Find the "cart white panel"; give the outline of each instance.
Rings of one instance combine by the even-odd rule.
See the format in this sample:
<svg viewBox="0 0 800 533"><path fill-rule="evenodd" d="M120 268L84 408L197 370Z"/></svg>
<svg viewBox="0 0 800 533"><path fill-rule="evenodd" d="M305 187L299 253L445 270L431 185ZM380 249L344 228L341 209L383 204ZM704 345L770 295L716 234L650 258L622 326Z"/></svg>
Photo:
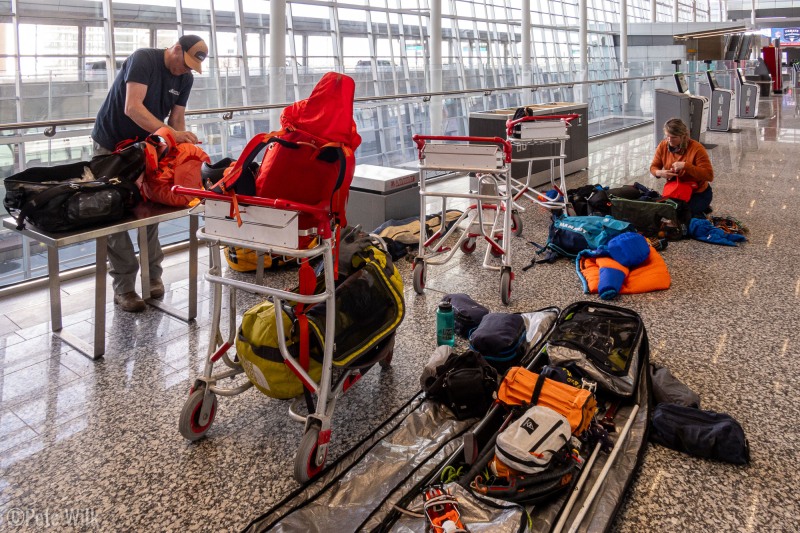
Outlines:
<svg viewBox="0 0 800 533"><path fill-rule="evenodd" d="M281 210L267 207L239 204L242 225L238 226L237 219L230 217L231 203L226 201L212 200L205 200L205 232L218 237L225 237L257 243L298 249L299 243L298 212Z"/></svg>
<svg viewBox="0 0 800 533"><path fill-rule="evenodd" d="M504 153L497 145L477 144L456 144L430 143L425 145L423 153L424 159L419 166L429 169L460 170L471 170L491 172L504 169Z"/></svg>
<svg viewBox="0 0 800 533"><path fill-rule="evenodd" d="M538 120L534 121L520 123L520 139L555 139L567 137L567 123L563 120Z"/></svg>

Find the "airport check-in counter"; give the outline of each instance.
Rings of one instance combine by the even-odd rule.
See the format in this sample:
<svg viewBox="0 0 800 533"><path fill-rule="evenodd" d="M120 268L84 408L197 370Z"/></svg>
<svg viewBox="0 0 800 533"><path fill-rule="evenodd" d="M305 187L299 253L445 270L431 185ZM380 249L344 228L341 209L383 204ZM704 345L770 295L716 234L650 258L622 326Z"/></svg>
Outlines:
<svg viewBox="0 0 800 533"><path fill-rule="evenodd" d="M703 143L707 124L708 100L704 98L680 92L663 89L655 89L654 119L654 145L658 145L664 137L663 127L666 121L672 118L679 118L689 127L690 138Z"/></svg>
<svg viewBox="0 0 800 533"><path fill-rule="evenodd" d="M525 106L533 116L578 114L579 118L573 121L567 131L569 138L565 144L566 157L564 167L566 175L588 168L588 105L583 103L561 102L554 102L546 104L533 104ZM506 121L513 118L517 108L508 108L482 112L472 112L469 117L469 136L506 138ZM522 160L533 157L556 155L560 147L558 143L547 145L532 145L525 147L515 147L512 156L512 177L519 180L525 180L528 170L528 162ZM550 183L550 160L533 161L531 185L536 186ZM470 180L470 187L473 191L477 189L477 180Z"/></svg>

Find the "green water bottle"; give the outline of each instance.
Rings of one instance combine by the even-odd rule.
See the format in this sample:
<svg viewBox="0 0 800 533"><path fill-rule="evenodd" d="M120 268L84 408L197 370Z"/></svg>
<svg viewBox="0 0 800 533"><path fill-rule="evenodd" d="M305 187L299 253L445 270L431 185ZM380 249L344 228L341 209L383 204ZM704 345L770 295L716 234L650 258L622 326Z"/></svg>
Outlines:
<svg viewBox="0 0 800 533"><path fill-rule="evenodd" d="M452 306L449 301L444 301L439 304L436 315L437 346L446 345L455 346L454 323L454 314Z"/></svg>

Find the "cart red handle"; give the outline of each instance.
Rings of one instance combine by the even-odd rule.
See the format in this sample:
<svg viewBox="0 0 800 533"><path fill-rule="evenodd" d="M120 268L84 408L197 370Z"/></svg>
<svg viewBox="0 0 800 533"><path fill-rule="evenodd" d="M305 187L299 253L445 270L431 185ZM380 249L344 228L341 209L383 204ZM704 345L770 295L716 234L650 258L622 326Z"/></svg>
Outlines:
<svg viewBox="0 0 800 533"><path fill-rule="evenodd" d="M507 136L512 135L514 126L523 122L533 122L543 120L564 120L568 126L571 125L571 121L580 117L580 114L568 114L564 115L551 115L531 116L527 116L512 120L508 120L506 123Z"/></svg>
<svg viewBox="0 0 800 533"><path fill-rule="evenodd" d="M420 160L423 159L423 152L425 141L431 140L442 141L456 141L478 143L483 143L496 144L502 148L504 153L504 163L511 163L512 147L510 142L505 139L498 137L455 136L440 136L418 135L413 135L412 139L417 146Z"/></svg>

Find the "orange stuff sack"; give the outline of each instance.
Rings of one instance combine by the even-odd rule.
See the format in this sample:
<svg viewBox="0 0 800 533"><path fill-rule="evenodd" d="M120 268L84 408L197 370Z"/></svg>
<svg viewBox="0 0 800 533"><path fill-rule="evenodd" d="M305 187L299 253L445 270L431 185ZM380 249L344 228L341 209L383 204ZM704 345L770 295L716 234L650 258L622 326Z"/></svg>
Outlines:
<svg viewBox="0 0 800 533"><path fill-rule="evenodd" d="M185 195L177 194L170 191L174 184L188 188L202 189L201 168L203 163L211 163L210 158L199 146L189 143L175 143L174 139L166 128L161 128L154 134L161 137L164 142L156 147L152 136L148 141L149 145L146 150L146 168L144 178L141 184L141 193L147 200L170 206L183 207L189 206L195 200ZM163 155L159 158L159 152Z"/></svg>
<svg viewBox="0 0 800 533"><path fill-rule="evenodd" d="M563 415L569 423L573 434L579 435L588 428L597 409L596 398L587 390L578 388L541 376L522 367L512 367L506 374L500 385L497 395L498 400L507 406L534 405L546 406Z"/></svg>

